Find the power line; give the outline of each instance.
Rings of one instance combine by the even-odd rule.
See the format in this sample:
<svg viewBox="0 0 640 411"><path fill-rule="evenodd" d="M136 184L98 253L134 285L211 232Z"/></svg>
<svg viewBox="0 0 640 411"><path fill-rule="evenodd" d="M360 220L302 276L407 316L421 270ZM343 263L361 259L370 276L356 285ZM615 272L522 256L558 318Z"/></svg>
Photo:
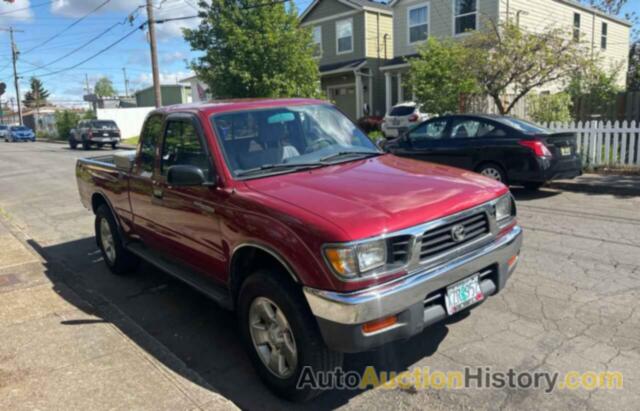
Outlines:
<svg viewBox="0 0 640 411"><path fill-rule="evenodd" d="M20 54L27 54L34 50L47 44L51 41L58 37L63 33L74 27L85 19L92 14L96 12L109 3L112 0L106 0L86 14L79 18L59 32L55 34L51 37L43 42L35 46L30 48L26 51Z"/></svg>

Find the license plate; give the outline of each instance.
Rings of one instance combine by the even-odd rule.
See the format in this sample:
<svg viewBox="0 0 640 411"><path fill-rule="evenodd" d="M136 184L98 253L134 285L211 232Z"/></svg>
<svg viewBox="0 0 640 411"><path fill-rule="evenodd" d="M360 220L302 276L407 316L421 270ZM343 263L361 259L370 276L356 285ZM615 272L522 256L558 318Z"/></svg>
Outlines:
<svg viewBox="0 0 640 411"><path fill-rule="evenodd" d="M109 133L103 133L103 137L109 137Z"/></svg>
<svg viewBox="0 0 640 411"><path fill-rule="evenodd" d="M400 120L398 119L393 119L391 123L393 124L391 125L398 125L400 124Z"/></svg>
<svg viewBox="0 0 640 411"><path fill-rule="evenodd" d="M570 156L571 154L571 147L561 147L561 155L564 156Z"/></svg>
<svg viewBox="0 0 640 411"><path fill-rule="evenodd" d="M396 129L387 129L386 134L389 136L396 137L398 134L398 130Z"/></svg>
<svg viewBox="0 0 640 411"><path fill-rule="evenodd" d="M445 303L448 314L451 315L456 313L466 308L483 300L484 296L480 287L479 277L477 274L447 287L447 292L445 296Z"/></svg>

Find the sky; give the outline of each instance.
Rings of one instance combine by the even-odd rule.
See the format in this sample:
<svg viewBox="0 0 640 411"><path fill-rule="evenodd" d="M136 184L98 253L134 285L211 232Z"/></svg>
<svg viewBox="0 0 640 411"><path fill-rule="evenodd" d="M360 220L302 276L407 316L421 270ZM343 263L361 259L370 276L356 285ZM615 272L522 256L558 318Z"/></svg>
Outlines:
<svg viewBox="0 0 640 411"><path fill-rule="evenodd" d="M109 77L120 94L125 94L123 66L129 80L129 93L151 85L151 74L147 33L139 30L106 52L74 69L57 74L50 73L75 65L116 41L147 19L143 0L16 0L12 3L0 0L0 29L11 26L20 31L15 33L16 44L21 53L18 63L18 71L20 75L21 94L26 93L30 76L38 76L51 94L49 100L54 104L68 106L83 106L82 96L85 92L85 77L87 75L91 89L97 79L103 76ZM162 83L174 83L191 75L187 62L199 54L191 51L181 34L181 27L196 27L198 18L158 25L158 47L161 78ZM190 16L197 14L197 0L154 0L156 19ZM0 31L0 82L7 83L7 92L1 97L3 101L15 96L12 73L10 40L7 32ZM105 31L99 39L82 49L58 61L54 62ZM625 11L634 11L640 14L640 0L631 0ZM302 12L312 0L296 0L297 7ZM134 17L133 25L126 20L128 16ZM99 8L78 22L78 19Z"/></svg>

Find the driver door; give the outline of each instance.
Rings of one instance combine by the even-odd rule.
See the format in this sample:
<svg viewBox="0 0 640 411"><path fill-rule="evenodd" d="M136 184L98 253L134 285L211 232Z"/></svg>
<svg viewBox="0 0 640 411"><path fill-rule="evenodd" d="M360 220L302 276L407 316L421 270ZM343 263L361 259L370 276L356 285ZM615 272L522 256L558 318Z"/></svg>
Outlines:
<svg viewBox="0 0 640 411"><path fill-rule="evenodd" d="M430 120L419 125L412 129L403 137L395 154L425 161L440 162L445 162L443 156L446 151L449 119L445 118L439 118Z"/></svg>

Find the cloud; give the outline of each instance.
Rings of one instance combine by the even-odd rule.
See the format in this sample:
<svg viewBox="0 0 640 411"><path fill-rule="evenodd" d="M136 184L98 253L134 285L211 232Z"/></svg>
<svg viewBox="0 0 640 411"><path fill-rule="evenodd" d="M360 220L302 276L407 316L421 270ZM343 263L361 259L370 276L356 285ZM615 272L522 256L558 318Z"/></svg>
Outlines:
<svg viewBox="0 0 640 411"><path fill-rule="evenodd" d="M29 21L33 19L33 14L30 0L16 0L12 3L10 3L0 0L0 25L4 25L10 23L20 21Z"/></svg>
<svg viewBox="0 0 640 411"><path fill-rule="evenodd" d="M166 53L162 53L160 57L160 62L163 64L170 64L187 59L188 57L185 53L178 51L174 51L176 52Z"/></svg>
<svg viewBox="0 0 640 411"><path fill-rule="evenodd" d="M192 16L197 14L197 1L193 0L155 0L154 14L156 20ZM83 16L103 3L106 0L54 0L51 9L52 13L68 17L78 17ZM193 28L198 25L200 19L195 18L193 19L181 20L168 22L157 25L157 36L159 40L167 40L176 37L182 37L182 28ZM99 10L96 14L107 12L119 12L132 13L136 8L137 3L130 0L112 0ZM144 7L138 11L140 18L140 22L146 20L146 10Z"/></svg>

